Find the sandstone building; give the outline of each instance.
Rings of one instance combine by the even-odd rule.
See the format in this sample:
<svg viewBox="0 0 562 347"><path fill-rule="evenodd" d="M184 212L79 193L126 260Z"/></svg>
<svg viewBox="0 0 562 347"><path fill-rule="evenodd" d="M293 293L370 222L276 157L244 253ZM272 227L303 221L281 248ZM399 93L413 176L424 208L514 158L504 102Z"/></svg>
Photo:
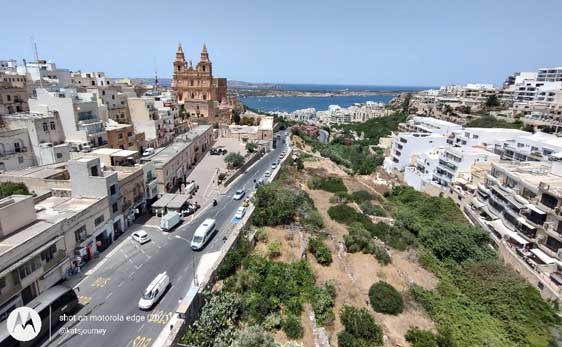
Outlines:
<svg viewBox="0 0 562 347"><path fill-rule="evenodd" d="M181 45L179 45L174 63L174 70L172 87L177 95L178 101L183 107L183 111L193 118L201 118L197 121L203 121L208 123L229 120L230 116L230 108L219 107L228 103L227 96L227 82L226 78L219 78L213 77L212 70L212 63L209 58L206 46L204 44L200 57L199 63L194 67L191 61L187 62Z"/></svg>

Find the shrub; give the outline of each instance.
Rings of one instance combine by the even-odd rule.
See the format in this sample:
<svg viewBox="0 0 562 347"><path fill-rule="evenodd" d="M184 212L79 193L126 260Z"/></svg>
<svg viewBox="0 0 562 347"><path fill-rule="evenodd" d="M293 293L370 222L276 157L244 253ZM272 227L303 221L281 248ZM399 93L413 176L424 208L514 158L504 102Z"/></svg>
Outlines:
<svg viewBox="0 0 562 347"><path fill-rule="evenodd" d="M268 238L268 235L266 229L262 227L261 227L257 229L255 235L257 241L263 242L267 242Z"/></svg>
<svg viewBox="0 0 562 347"><path fill-rule="evenodd" d="M247 257L251 250L251 246L250 243L245 235L242 235L237 242L236 247L227 253L223 261L220 265L217 271L217 275L218 279L223 279L230 276L235 273L236 269L242 264L243 259Z"/></svg>
<svg viewBox="0 0 562 347"><path fill-rule="evenodd" d="M400 313L403 311L404 305L403 300L401 295L394 287L387 283L383 281L379 281L371 286L369 290L369 298L371 306L376 312L395 315Z"/></svg>
<svg viewBox="0 0 562 347"><path fill-rule="evenodd" d="M373 253L375 246L369 231L365 229L361 223L356 222L348 226L348 234L344 236L344 241L347 251L351 253L359 252L368 253Z"/></svg>
<svg viewBox="0 0 562 347"><path fill-rule="evenodd" d="M384 210L381 206L375 205L374 205L369 201L363 201L360 205L361 210L366 214L368 215L375 216L386 216L386 214Z"/></svg>
<svg viewBox="0 0 562 347"><path fill-rule="evenodd" d="M406 341L410 342L413 347L440 347L438 343L437 338L431 331L422 330L416 327L409 329L405 336Z"/></svg>
<svg viewBox="0 0 562 347"><path fill-rule="evenodd" d="M341 178L337 177L326 177L328 178L311 177L307 182L308 187L311 189L317 189L327 191L332 193L343 192L347 192L347 189Z"/></svg>
<svg viewBox="0 0 562 347"><path fill-rule="evenodd" d="M314 255L318 263L322 265L327 266L332 263L332 256L329 248L319 239L314 237L309 240L308 250Z"/></svg>
<svg viewBox="0 0 562 347"><path fill-rule="evenodd" d="M324 225L324 223L321 215L319 211L314 208L315 209L309 209L305 214L303 222L304 226L312 231L317 231L321 229Z"/></svg>
<svg viewBox="0 0 562 347"><path fill-rule="evenodd" d="M252 218L254 225L259 226L270 226L288 224L293 221L299 204L298 195L293 192L286 189L276 182L260 186L256 192L254 200L255 209Z"/></svg>
<svg viewBox="0 0 562 347"><path fill-rule="evenodd" d="M236 169L240 167L244 164L244 158L241 154L237 153L233 153L231 152L224 157L224 160L228 167L232 169Z"/></svg>
<svg viewBox="0 0 562 347"><path fill-rule="evenodd" d="M222 291L217 293L207 294L206 303L203 307L200 318L187 330L186 334L182 337L181 342L185 344L206 347L213 347L218 341L229 344L232 341L235 329L235 324L238 319L240 311L240 301L234 293Z"/></svg>
<svg viewBox="0 0 562 347"><path fill-rule="evenodd" d="M275 258L280 256L281 254L281 245L278 241L274 241L274 242L269 243L267 249L269 259L270 258Z"/></svg>
<svg viewBox="0 0 562 347"><path fill-rule="evenodd" d="M382 265L387 265L391 263L391 258L387 251L383 247L375 245L374 251L374 255L378 262Z"/></svg>
<svg viewBox="0 0 562 347"><path fill-rule="evenodd" d="M328 210L328 214L331 218L337 222L344 224L350 224L357 221L357 214L356 210L351 207L347 205L337 205L335 206L331 206Z"/></svg>
<svg viewBox="0 0 562 347"><path fill-rule="evenodd" d="M338 343L340 347L344 347L355 346L359 347L377 345L382 345L383 339L383 334L381 328L376 323L374 319L365 308L356 308L351 306L345 305L340 314L340 318L345 330L338 334Z"/></svg>
<svg viewBox="0 0 562 347"><path fill-rule="evenodd" d="M263 324L265 329L270 330L279 329L281 325L281 317L279 313L275 312L270 314L265 318L265 319Z"/></svg>
<svg viewBox="0 0 562 347"><path fill-rule="evenodd" d="M8 182L0 182L0 199L3 198L13 195L28 195L30 194L27 187L24 183Z"/></svg>
<svg viewBox="0 0 562 347"><path fill-rule="evenodd" d="M289 315L284 319L282 321L281 326L283 331L284 331L288 338L293 339L297 339L302 338L304 334L304 330L299 318L293 315Z"/></svg>
<svg viewBox="0 0 562 347"><path fill-rule="evenodd" d="M358 191L356 191L351 194L351 198L354 202L359 203L361 203L365 201L370 201L374 199L374 196L370 193L366 191L362 190Z"/></svg>
<svg viewBox="0 0 562 347"><path fill-rule="evenodd" d="M335 316L333 310L335 302L336 293L334 285L330 282L326 282L322 288L316 288L314 295L314 299L312 302L312 307L314 311L317 321L320 325L325 326L331 324L335 320Z"/></svg>
<svg viewBox="0 0 562 347"><path fill-rule="evenodd" d="M264 330L261 326L251 326L237 332L232 343L229 347L278 347L273 338L273 337L266 332Z"/></svg>

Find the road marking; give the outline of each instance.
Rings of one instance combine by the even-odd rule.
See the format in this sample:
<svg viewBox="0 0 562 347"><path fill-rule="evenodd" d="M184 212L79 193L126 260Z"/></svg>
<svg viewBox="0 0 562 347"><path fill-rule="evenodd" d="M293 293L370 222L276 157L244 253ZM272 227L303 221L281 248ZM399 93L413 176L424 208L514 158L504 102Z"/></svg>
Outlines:
<svg viewBox="0 0 562 347"><path fill-rule="evenodd" d="M105 300L107 300L112 296L112 292L110 292L105 298Z"/></svg>
<svg viewBox="0 0 562 347"><path fill-rule="evenodd" d="M136 270L140 270L138 269L142 268L143 264L142 263L139 265L135 265Z"/></svg>
<svg viewBox="0 0 562 347"><path fill-rule="evenodd" d="M122 285L126 282L122 281L118 284L118 288L122 286Z"/></svg>
<svg viewBox="0 0 562 347"><path fill-rule="evenodd" d="M152 341L152 338L144 336L136 336L128 345L128 346L133 347L149 347Z"/></svg>
<svg viewBox="0 0 562 347"><path fill-rule="evenodd" d="M144 328L145 323L144 323L139 327L140 328L136 331L139 332Z"/></svg>
<svg viewBox="0 0 562 347"><path fill-rule="evenodd" d="M97 277L91 286L99 288L103 288L107 285L110 280L110 278L108 277Z"/></svg>
<svg viewBox="0 0 562 347"><path fill-rule="evenodd" d="M92 298L91 296L78 296L79 302L79 304L84 305L86 305L91 302Z"/></svg>
<svg viewBox="0 0 562 347"><path fill-rule="evenodd" d="M132 278L135 272L134 271L132 272L127 276L130 278Z"/></svg>

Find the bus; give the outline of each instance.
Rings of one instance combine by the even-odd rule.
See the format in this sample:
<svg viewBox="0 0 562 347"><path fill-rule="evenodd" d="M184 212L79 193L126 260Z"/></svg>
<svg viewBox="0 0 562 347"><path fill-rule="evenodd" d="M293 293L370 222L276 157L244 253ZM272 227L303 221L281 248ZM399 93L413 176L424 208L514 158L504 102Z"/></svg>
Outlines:
<svg viewBox="0 0 562 347"><path fill-rule="evenodd" d="M74 314L79 309L79 303L77 295L73 289L60 285L56 285L42 293L24 306L34 309L40 315L42 322L41 331L37 337L30 341L22 342L15 340L9 333L7 327L7 320L0 323L0 347L24 347L37 346L45 339L49 339L49 330L53 333L61 321L59 317L65 314L70 315ZM51 312L51 317L48 316Z"/></svg>

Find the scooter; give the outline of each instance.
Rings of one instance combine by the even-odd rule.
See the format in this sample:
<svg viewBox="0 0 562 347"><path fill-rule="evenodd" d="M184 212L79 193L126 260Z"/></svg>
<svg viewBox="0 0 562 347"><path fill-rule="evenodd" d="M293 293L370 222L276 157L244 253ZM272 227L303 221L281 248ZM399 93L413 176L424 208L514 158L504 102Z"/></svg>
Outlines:
<svg viewBox="0 0 562 347"><path fill-rule="evenodd" d="M217 206L218 204L217 200L215 199L213 202L213 206Z"/></svg>

